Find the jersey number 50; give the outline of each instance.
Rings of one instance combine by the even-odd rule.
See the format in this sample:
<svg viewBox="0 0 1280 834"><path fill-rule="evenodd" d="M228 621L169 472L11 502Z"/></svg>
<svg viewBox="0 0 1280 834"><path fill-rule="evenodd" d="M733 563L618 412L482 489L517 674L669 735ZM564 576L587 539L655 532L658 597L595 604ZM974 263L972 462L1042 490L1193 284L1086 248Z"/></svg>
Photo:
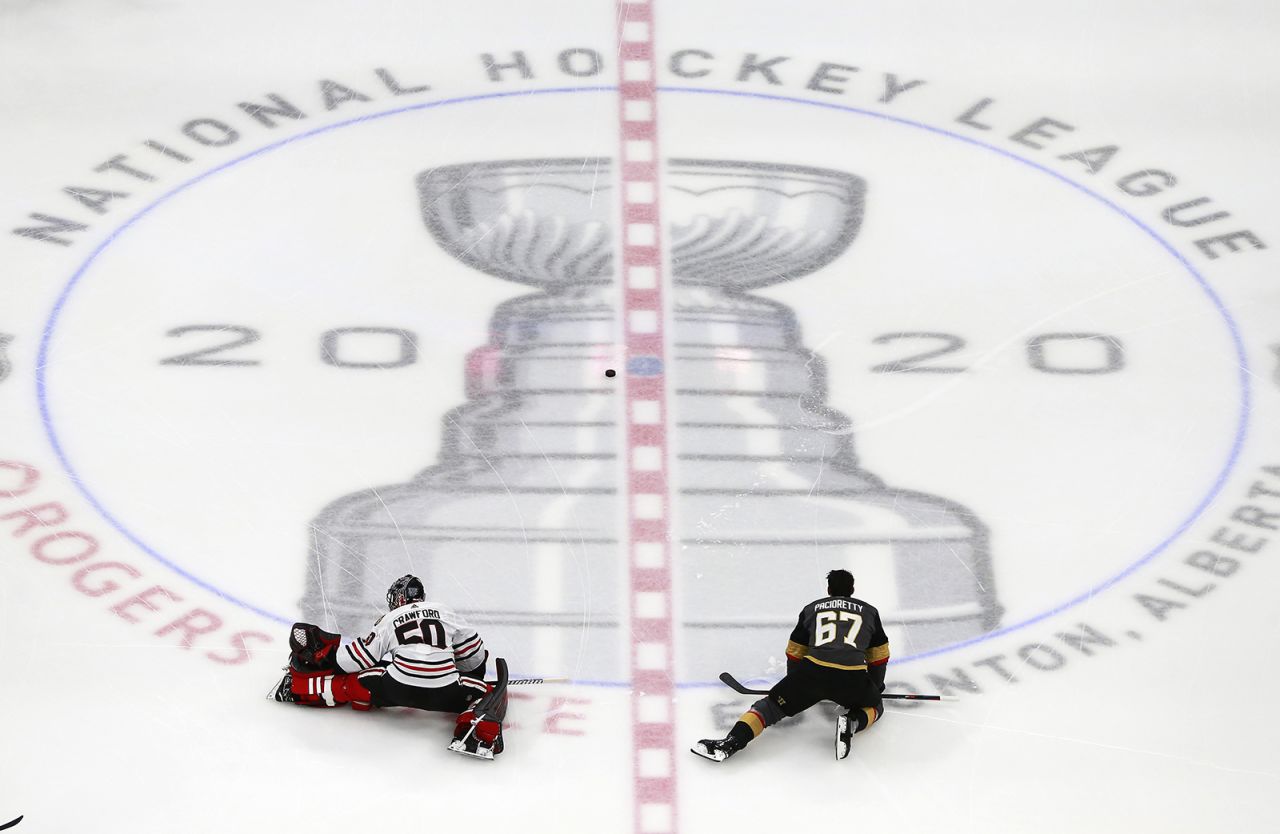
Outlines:
<svg viewBox="0 0 1280 834"><path fill-rule="evenodd" d="M436 620L423 619L404 623L395 629L396 638L401 645L424 643L442 649L447 647L445 631L441 623Z"/></svg>
<svg viewBox="0 0 1280 834"><path fill-rule="evenodd" d="M844 642L850 645L856 646L856 640L861 628L863 619L861 615L845 611L836 612L828 611L817 614L815 623L816 627L815 646L820 646L835 641L839 636L840 629L846 622L849 624L843 635Z"/></svg>

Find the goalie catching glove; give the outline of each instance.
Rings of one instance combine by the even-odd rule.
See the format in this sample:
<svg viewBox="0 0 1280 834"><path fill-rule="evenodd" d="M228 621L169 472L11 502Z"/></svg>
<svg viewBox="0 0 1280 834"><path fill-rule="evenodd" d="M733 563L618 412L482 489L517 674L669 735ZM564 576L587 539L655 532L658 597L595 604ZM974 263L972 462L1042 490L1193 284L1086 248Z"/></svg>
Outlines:
<svg viewBox="0 0 1280 834"><path fill-rule="evenodd" d="M349 704L357 711L371 710L371 693L360 683L359 674L344 674L337 668L336 651L341 642L341 637L308 623L294 623L290 633L290 662L285 675L269 696L274 701L321 707L331 707Z"/></svg>

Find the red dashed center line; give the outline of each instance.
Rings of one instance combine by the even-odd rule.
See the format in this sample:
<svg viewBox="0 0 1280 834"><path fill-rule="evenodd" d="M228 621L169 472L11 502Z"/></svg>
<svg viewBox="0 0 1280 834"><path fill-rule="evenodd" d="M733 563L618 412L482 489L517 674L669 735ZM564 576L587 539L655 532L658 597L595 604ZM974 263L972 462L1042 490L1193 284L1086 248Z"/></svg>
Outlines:
<svg viewBox="0 0 1280 834"><path fill-rule="evenodd" d="M672 504L668 469L667 348L665 343L662 242L652 0L620 0L617 4L619 73L621 244L622 321L625 359L626 478L631 642L634 831L652 834L677 831L674 726L673 608L670 541Z"/></svg>

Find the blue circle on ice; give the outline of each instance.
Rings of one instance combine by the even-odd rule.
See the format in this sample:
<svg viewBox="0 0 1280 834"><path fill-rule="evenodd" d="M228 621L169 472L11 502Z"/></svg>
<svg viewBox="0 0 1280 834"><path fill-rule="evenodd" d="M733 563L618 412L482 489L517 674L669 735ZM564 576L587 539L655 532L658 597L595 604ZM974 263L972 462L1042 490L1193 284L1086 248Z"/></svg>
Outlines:
<svg viewBox="0 0 1280 834"><path fill-rule="evenodd" d="M662 373L663 369L663 363L657 356L637 356L629 359L627 365L627 369L630 374L637 376L656 376Z"/></svg>
<svg viewBox="0 0 1280 834"><path fill-rule="evenodd" d="M1040 172L1089 197L1137 227L1177 261L1205 295L1229 331L1238 361L1239 416L1229 454L1206 493L1189 513L1171 532L1121 571L1072 598L1034 616L971 639L895 660L895 665L931 657L996 638L1049 618L1088 600L1132 574L1164 551L1200 517L1221 491L1241 452L1247 431L1251 399L1250 372L1240 331L1219 296L1189 261L1151 227L1113 201L1046 166L980 140L920 122L859 107L774 94L707 88L662 86L657 90L664 94L721 96L822 108L886 121L971 145ZM45 325L38 353L36 374L38 402L44 429L58 460L77 489L112 527L160 564L225 600L279 623L290 624L294 618L282 616L234 596L188 570L154 548L117 518L77 472L60 442L48 394L47 368L53 339L64 304L102 252L139 221L177 195L244 162L333 131L407 113L472 102L514 97L617 92L614 86L582 86L484 94L419 103L333 123L274 142L215 167L171 189L128 218L86 257L61 291ZM645 376L662 373L661 361L655 357L632 357L627 366L629 373ZM574 681L578 683L629 687L629 682ZM679 686L720 686L720 682L687 682Z"/></svg>

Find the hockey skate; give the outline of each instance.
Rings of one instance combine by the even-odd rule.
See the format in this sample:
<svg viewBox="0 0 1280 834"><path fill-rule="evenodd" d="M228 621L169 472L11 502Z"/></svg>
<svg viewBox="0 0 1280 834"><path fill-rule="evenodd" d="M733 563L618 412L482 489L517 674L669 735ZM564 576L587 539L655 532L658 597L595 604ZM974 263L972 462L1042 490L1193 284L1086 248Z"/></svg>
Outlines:
<svg viewBox="0 0 1280 834"><path fill-rule="evenodd" d="M496 658L497 680L486 694L478 698L469 709L460 715L455 730L455 735L447 749L454 752L490 761L503 751L502 724L506 714L508 669L504 658Z"/></svg>
<svg viewBox="0 0 1280 834"><path fill-rule="evenodd" d="M300 699L291 691L292 681L292 672L289 667L285 667L285 674L278 684L267 694L267 699L278 702L289 703L295 703Z"/></svg>
<svg viewBox="0 0 1280 834"><path fill-rule="evenodd" d="M837 759L842 760L849 755L852 737L856 731L856 723L847 712L837 717L836 728L835 747Z"/></svg>
<svg viewBox="0 0 1280 834"><path fill-rule="evenodd" d="M728 736L722 739L705 739L698 742L691 748L691 752L715 762L722 762L746 746L733 736Z"/></svg>
<svg viewBox="0 0 1280 834"><path fill-rule="evenodd" d="M474 726L461 738L454 739L448 746L448 750L454 752L490 761L503 750L503 740L500 732L495 740L491 743L482 740L474 733Z"/></svg>

